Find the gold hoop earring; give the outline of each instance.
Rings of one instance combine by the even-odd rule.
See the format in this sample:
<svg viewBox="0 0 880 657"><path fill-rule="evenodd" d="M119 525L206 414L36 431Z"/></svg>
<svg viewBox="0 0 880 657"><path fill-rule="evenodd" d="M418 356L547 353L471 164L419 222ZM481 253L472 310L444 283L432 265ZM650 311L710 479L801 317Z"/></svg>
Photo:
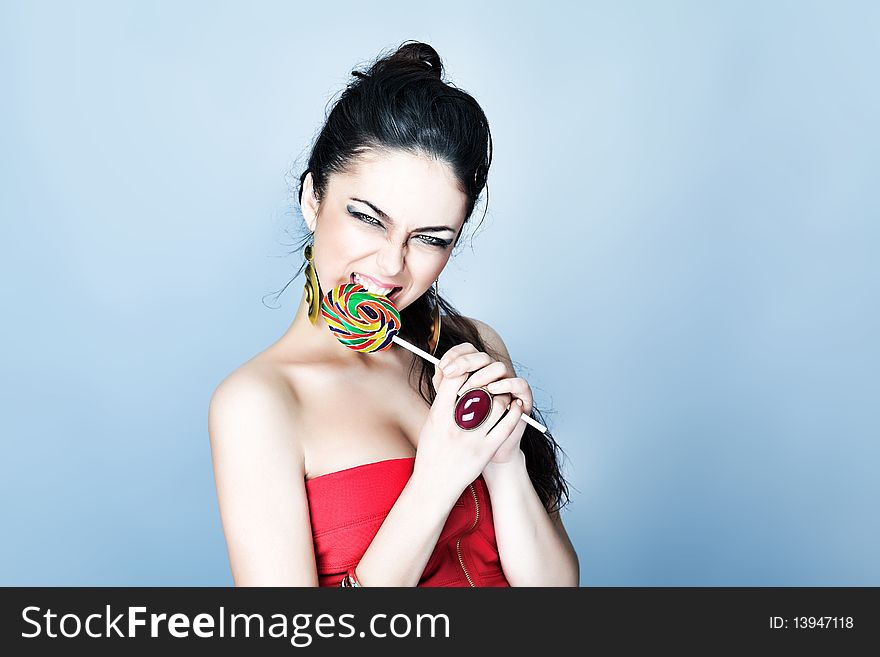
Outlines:
<svg viewBox="0 0 880 657"><path fill-rule="evenodd" d="M435 297L434 306L432 310L432 327L428 342L429 353L433 356L439 343L439 338L441 330L441 324L439 300L439 276L435 283Z"/></svg>
<svg viewBox="0 0 880 657"><path fill-rule="evenodd" d="M312 325L316 325L323 296L321 290L316 271L313 265L313 248L314 240L304 248L304 255L308 263L305 270L305 275L306 281L304 287L309 319Z"/></svg>

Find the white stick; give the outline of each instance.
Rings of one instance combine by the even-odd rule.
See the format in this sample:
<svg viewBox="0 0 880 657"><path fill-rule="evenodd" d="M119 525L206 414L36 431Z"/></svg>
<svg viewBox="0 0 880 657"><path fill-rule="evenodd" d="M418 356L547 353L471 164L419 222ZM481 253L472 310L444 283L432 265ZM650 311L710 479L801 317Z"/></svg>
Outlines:
<svg viewBox="0 0 880 657"><path fill-rule="evenodd" d="M439 359L406 341L399 337L395 334L392 338L393 342L394 342L434 364L435 366L439 365Z"/></svg>
<svg viewBox="0 0 880 657"><path fill-rule="evenodd" d="M393 342L418 355L427 360L438 367L440 360L412 344L394 335L392 338ZM547 428L524 413L521 419L543 433L547 433Z"/></svg>

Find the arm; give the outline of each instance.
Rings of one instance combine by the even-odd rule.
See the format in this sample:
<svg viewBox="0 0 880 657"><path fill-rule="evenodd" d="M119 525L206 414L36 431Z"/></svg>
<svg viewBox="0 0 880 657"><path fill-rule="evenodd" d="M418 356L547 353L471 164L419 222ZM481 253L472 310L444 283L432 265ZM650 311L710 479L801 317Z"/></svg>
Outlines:
<svg viewBox="0 0 880 657"><path fill-rule="evenodd" d="M364 587L381 586L416 587L433 552L455 500L440 497L414 473L400 495L368 548L356 567L357 578Z"/></svg>
<svg viewBox="0 0 880 657"><path fill-rule="evenodd" d="M318 586L318 580L305 483L304 462L301 445L297 438L296 412L282 383L252 371L238 370L225 380L213 394L209 411L209 430L220 511L234 580L236 586ZM456 497L429 475L414 472L356 568L357 577L364 586L416 586L433 551Z"/></svg>
<svg viewBox="0 0 880 657"><path fill-rule="evenodd" d="M511 465L497 466L489 465L483 475L490 495L497 543L504 572L511 586L579 586L579 565L577 556L557 512L549 514L541 502L526 471L524 454L520 451L521 458Z"/></svg>
<svg viewBox="0 0 880 657"><path fill-rule="evenodd" d="M303 459L289 396L279 382L257 372L239 369L224 380L213 393L209 409L209 430L215 479L222 523L235 586L317 586L318 582L304 477Z"/></svg>
<svg viewBox="0 0 880 657"><path fill-rule="evenodd" d="M466 486L475 480L518 422L519 414L504 416L506 405L494 400L485 428L465 433L454 423L452 411L457 399L456 392L463 384L468 375L443 377L436 371L435 380L436 397L419 435L417 453L412 476L358 565L356 573L363 586L416 586L432 553L454 503Z"/></svg>
<svg viewBox="0 0 880 657"><path fill-rule="evenodd" d="M489 463L482 473L490 495L497 543L505 576L512 586L579 586L579 564L577 555L559 516L559 512L549 513L542 503L527 472L524 452L517 450L519 457L502 464ZM479 329L481 337L498 358L505 363L515 378L516 373L505 345L499 335L485 323L471 319Z"/></svg>

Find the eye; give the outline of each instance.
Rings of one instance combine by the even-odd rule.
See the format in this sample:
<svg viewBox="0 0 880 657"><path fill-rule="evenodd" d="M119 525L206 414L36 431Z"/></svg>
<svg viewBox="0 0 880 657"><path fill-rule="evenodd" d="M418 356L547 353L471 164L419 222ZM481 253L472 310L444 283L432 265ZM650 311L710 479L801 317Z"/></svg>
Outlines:
<svg viewBox="0 0 880 657"><path fill-rule="evenodd" d="M424 235L417 236L428 245L436 246L444 249L448 247L451 242L447 240L442 240L442 239Z"/></svg>
<svg viewBox="0 0 880 657"><path fill-rule="evenodd" d="M451 240L444 240L440 238L424 235L419 235L418 238L425 244L445 249L451 244ZM379 221L365 214L349 209L350 214L361 221L369 225L383 227Z"/></svg>
<svg viewBox="0 0 880 657"><path fill-rule="evenodd" d="M382 224L377 220L369 216L362 213L351 210L349 210L350 214L355 217L367 224L381 226Z"/></svg>

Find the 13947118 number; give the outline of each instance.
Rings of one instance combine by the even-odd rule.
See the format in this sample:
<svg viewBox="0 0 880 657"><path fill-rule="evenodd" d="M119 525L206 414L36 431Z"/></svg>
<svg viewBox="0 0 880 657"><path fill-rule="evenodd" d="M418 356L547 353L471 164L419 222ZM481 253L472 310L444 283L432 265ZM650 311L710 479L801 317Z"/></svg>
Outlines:
<svg viewBox="0 0 880 657"><path fill-rule="evenodd" d="M796 629L812 629L816 628L829 629L851 629L854 623L853 618L848 616L842 616L838 617L830 616L811 617L803 616L793 618L793 624Z"/></svg>

